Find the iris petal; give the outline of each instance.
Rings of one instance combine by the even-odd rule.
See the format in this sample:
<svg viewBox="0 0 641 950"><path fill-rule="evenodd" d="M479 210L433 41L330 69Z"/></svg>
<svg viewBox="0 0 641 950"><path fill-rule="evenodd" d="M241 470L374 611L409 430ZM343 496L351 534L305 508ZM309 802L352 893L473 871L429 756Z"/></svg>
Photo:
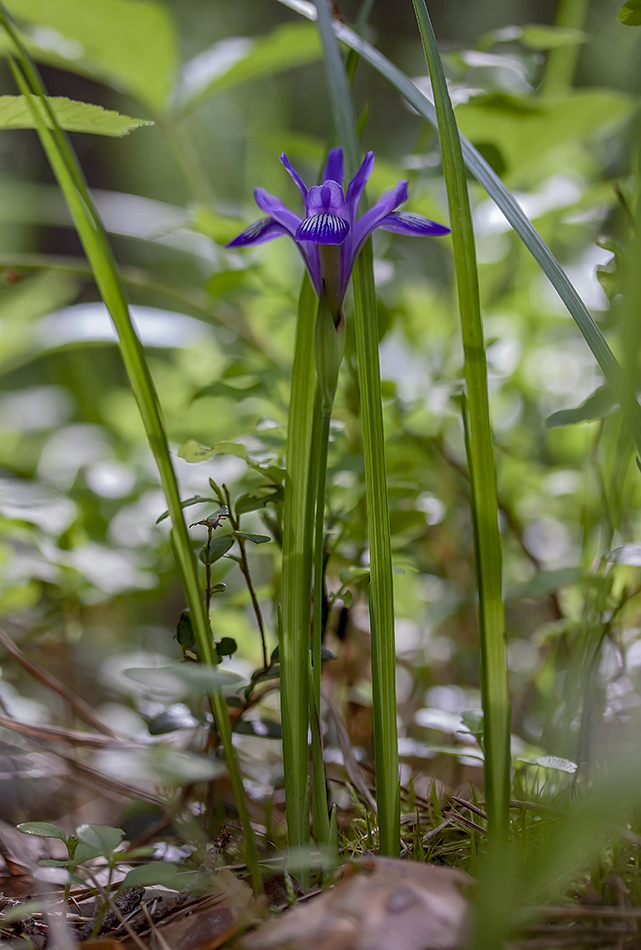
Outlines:
<svg viewBox="0 0 641 950"><path fill-rule="evenodd" d="M450 229L420 215L409 212L392 212L386 216L378 223L377 227L389 231L411 236L441 236L450 233Z"/></svg>
<svg viewBox="0 0 641 950"><path fill-rule="evenodd" d="M299 174L295 169L284 152L280 156L280 160L301 192L304 201L306 199L308 191L307 187Z"/></svg>
<svg viewBox="0 0 641 950"><path fill-rule="evenodd" d="M374 166L375 156L373 151L369 151L355 175L348 185L346 202L351 223L354 223L360 199Z"/></svg>
<svg viewBox="0 0 641 950"><path fill-rule="evenodd" d="M335 181L342 186L344 178L343 163L343 151L340 147L329 150L326 167L323 176L323 181L331 180Z"/></svg>
<svg viewBox="0 0 641 950"><path fill-rule="evenodd" d="M368 236L381 224L379 223L408 198L408 184L407 179L399 182L393 190L384 194L374 206L361 217L354 229L352 263L356 258Z"/></svg>
<svg viewBox="0 0 641 950"><path fill-rule="evenodd" d="M374 152L368 152L358 171L349 184L346 197L343 187L343 153L339 147L329 152L322 185L308 189L284 153L279 158L300 190L305 202L306 215L304 219L287 208L280 199L259 188L254 191L256 203L267 216L251 225L229 243L227 247L241 247L261 244L285 234L293 238L308 271L316 293L320 297L329 261L333 261L334 305L338 312L347 288L354 263L365 241L376 227L408 235L441 235L449 233L448 228L413 213L395 211L407 198L407 181L401 181L357 222L356 217L359 202L374 164ZM339 255L321 250L323 245L340 246Z"/></svg>
<svg viewBox="0 0 641 950"><path fill-rule="evenodd" d="M226 245L227 248L242 247L252 246L268 242L276 238L289 233L283 226L279 224L271 217L266 217L252 224Z"/></svg>
<svg viewBox="0 0 641 950"><path fill-rule="evenodd" d="M278 223L283 226L287 233L294 237L298 226L302 219L293 212L286 208L282 201L261 188L256 188L254 192L255 200L261 210L272 218Z"/></svg>
<svg viewBox="0 0 641 950"><path fill-rule="evenodd" d="M341 245L347 237L349 230L349 225L345 218L323 212L308 217L299 225L295 237L297 242L304 241L316 244L333 245Z"/></svg>
<svg viewBox="0 0 641 950"><path fill-rule="evenodd" d="M322 185L310 187L305 203L308 216L313 214L326 213L342 217L346 215L346 209L345 198L342 187L337 181L331 180L325 180Z"/></svg>

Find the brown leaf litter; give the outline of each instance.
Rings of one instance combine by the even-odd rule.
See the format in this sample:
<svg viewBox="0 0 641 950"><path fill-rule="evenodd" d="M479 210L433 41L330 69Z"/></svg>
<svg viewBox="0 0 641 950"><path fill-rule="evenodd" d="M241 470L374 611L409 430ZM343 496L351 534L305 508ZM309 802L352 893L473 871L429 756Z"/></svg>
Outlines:
<svg viewBox="0 0 641 950"><path fill-rule="evenodd" d="M468 901L461 891L473 881L466 873L455 869L405 860L369 856L343 868L343 879L313 899L299 904L279 918L267 922L241 940L242 950L401 950L453 950L464 945L468 930Z"/></svg>

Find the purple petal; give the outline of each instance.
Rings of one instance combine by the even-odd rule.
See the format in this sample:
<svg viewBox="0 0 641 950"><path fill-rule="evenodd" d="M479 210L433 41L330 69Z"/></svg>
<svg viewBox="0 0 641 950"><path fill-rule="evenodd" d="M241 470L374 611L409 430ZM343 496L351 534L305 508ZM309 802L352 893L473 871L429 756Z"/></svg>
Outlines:
<svg viewBox="0 0 641 950"><path fill-rule="evenodd" d="M323 181L332 180L342 186L344 178L343 163L343 152L341 147L330 150L328 155L326 167L323 176Z"/></svg>
<svg viewBox="0 0 641 950"><path fill-rule="evenodd" d="M373 151L369 151L353 179L350 182L347 191L347 204L350 220L354 224L359 202L367 182L372 172L374 166L375 156Z"/></svg>
<svg viewBox="0 0 641 950"><path fill-rule="evenodd" d="M306 206L307 215L310 216L315 214L326 213L336 216L343 217L346 215L346 209L345 198L342 187L336 181L328 180L321 185L310 188L305 202Z"/></svg>
<svg viewBox="0 0 641 950"><path fill-rule="evenodd" d="M442 236L450 233L450 229L420 215L409 212L392 212L382 219L376 227L392 232L412 236Z"/></svg>
<svg viewBox="0 0 641 950"><path fill-rule="evenodd" d="M261 188L256 188L254 194L256 202L261 210L283 227L290 236L294 237L302 218L286 208L282 201Z"/></svg>
<svg viewBox="0 0 641 950"><path fill-rule="evenodd" d="M280 154L280 160L301 192L304 201L306 199L308 190L301 177L290 162L285 153Z"/></svg>
<svg viewBox="0 0 641 950"><path fill-rule="evenodd" d="M385 218L408 198L408 183L406 179L397 183L395 188L382 196L379 200L355 225L353 236L353 252L352 263L355 261L364 243L369 236L380 224Z"/></svg>
<svg viewBox="0 0 641 950"><path fill-rule="evenodd" d="M320 213L308 217L299 225L295 237L296 241L310 242L314 244L337 245L344 243L349 231L349 224L345 219L338 216L326 213Z"/></svg>
<svg viewBox="0 0 641 950"><path fill-rule="evenodd" d="M289 233L283 226L279 224L271 217L267 217L259 220L251 225L226 245L227 248L244 247L265 243L283 235Z"/></svg>

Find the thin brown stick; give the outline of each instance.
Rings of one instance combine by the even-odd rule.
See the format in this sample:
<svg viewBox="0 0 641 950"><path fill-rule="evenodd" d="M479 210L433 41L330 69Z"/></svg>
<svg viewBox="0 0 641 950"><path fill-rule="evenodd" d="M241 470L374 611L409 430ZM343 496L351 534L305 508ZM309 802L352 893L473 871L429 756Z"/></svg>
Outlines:
<svg viewBox="0 0 641 950"><path fill-rule="evenodd" d="M147 748L141 743L134 743L117 736L94 735L42 724L33 724L6 717L0 717L0 726L31 738L61 743L66 745L97 749L118 747L133 748Z"/></svg>
<svg viewBox="0 0 641 950"><path fill-rule="evenodd" d="M60 696L71 708L77 717L104 735L114 738L119 738L112 728L98 716L88 704L54 676L42 668L22 652L5 631L0 628L0 644L12 658L40 683Z"/></svg>
<svg viewBox="0 0 641 950"><path fill-rule="evenodd" d="M452 795L450 799L461 807L466 809L484 819L487 820L487 816L486 812L472 802L454 795Z"/></svg>
<svg viewBox="0 0 641 950"><path fill-rule="evenodd" d="M467 829L483 835L487 835L487 830L469 819L468 819L461 815L456 811L453 810L446 813L446 817L450 823L454 822L462 825Z"/></svg>

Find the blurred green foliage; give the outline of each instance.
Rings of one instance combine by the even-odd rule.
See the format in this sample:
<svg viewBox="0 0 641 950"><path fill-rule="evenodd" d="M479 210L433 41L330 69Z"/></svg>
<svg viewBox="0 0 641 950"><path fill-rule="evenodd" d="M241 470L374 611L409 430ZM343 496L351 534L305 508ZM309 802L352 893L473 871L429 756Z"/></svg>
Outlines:
<svg viewBox="0 0 641 950"><path fill-rule="evenodd" d="M270 652L277 642L281 523L280 494L300 262L287 241L241 254L226 251L223 244L255 216L250 189L260 184L292 204L299 198L276 158L283 149L313 181L332 136L314 28L274 2L171 3L100 0L85 19L81 0L16 0L9 4L43 69L50 93L154 120L123 140L73 136L117 254L161 398L184 497L213 496L209 480L228 485L247 540L270 538L247 551L254 584L267 625ZM4 131L0 140L0 267L0 608L15 637L115 720L129 711L140 730L169 704L121 675L123 669L179 658L174 636L184 604L175 579L161 491L109 327L65 211L30 132ZM530 760L545 752L588 766L639 721L639 477L630 440L578 331L504 219L471 181L498 461L515 752ZM580 36L548 27L553 10L520 4L517 24L499 3L475 5L468 18L440 12L446 65L461 127L503 179L564 265L618 356L638 373L638 339L621 303L625 254L634 232L633 148L638 91L638 33L616 22L617 4L595 5ZM375 248L395 582L403 762L454 784L476 767L459 751L461 714L479 706L472 538L460 408L462 365L448 245L377 234ZM332 425L329 478L327 643L339 657L327 667L349 709L352 741L367 747L371 731L365 594L368 548L354 340L348 314L346 351ZM358 67L354 96L367 121L363 144L378 151L372 194L410 178L409 210L443 221L446 207L437 141L432 130L368 69ZM261 647L249 591L238 567L238 541L210 563L214 636L234 640L239 651L224 665L249 677L261 665ZM383 3L372 20L372 38L412 76L422 71L420 47L410 20L393 23ZM580 43L579 88L546 100L538 94L547 50ZM44 691L7 669L0 696L17 717L56 718ZM194 549L202 550L216 500L193 508ZM272 724L277 713L268 696L259 710ZM434 755L451 742L457 755ZM5 70L4 93L15 94ZM357 5L344 3L347 21Z"/></svg>

